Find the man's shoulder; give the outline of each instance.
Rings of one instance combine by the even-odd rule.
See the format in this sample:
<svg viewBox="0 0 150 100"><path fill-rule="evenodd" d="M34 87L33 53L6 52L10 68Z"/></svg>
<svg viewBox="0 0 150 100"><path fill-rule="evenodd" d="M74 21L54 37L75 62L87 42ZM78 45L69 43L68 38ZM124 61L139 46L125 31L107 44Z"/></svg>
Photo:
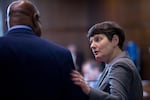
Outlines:
<svg viewBox="0 0 150 100"><path fill-rule="evenodd" d="M47 46L50 50L51 51L56 52L54 53L62 55L66 55L70 54L69 50L63 46L59 44L55 43L54 42L43 39L42 38L43 44L47 45Z"/></svg>
<svg viewBox="0 0 150 100"><path fill-rule="evenodd" d="M35 45L32 46L36 46L39 47L39 46L44 49L45 48L46 50L46 48L50 50L51 51L59 52L68 53L68 50L64 47L58 44L51 41L47 40L46 39L35 36L31 37L23 36L22 37L14 35L8 36L9 35L5 35L1 37L0 38L0 46L5 45L5 48L8 44L10 45L15 43L16 44L27 44L27 45L31 43Z"/></svg>

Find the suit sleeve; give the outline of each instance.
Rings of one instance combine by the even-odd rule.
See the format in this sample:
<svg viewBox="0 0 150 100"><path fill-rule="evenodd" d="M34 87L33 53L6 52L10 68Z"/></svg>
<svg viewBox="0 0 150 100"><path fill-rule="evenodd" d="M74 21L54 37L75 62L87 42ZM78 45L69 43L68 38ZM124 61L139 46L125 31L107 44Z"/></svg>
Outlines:
<svg viewBox="0 0 150 100"><path fill-rule="evenodd" d="M132 72L131 70L127 65L123 64L116 64L112 66L109 73L109 85L110 83L109 89L110 89L109 93L99 90L93 89L91 89L89 96L90 96L90 100L128 100L128 95L129 91L132 78Z"/></svg>
<svg viewBox="0 0 150 100"><path fill-rule="evenodd" d="M65 56L66 57L64 63L65 61L64 65L65 65L63 68L63 75L62 73L63 79L63 87L64 85L63 89L65 92L63 95L64 100L87 100L88 96L83 93L81 89L81 88L76 85L74 85L72 79L71 81L71 76L70 74L72 70L76 70L75 69L73 62L72 57L69 51L68 51Z"/></svg>

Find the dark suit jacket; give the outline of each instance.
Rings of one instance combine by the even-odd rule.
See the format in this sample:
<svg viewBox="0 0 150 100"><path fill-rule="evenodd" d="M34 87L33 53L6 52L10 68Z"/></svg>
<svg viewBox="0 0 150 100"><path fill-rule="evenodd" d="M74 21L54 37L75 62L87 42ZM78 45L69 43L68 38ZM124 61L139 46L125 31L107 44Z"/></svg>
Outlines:
<svg viewBox="0 0 150 100"><path fill-rule="evenodd" d="M142 88L141 79L137 70L134 64L130 59L126 52L121 53L118 57L117 57L112 61L111 61L105 69L98 83L98 89L91 89L91 91L89 95L90 96L90 100L142 100L143 91Z"/></svg>
<svg viewBox="0 0 150 100"><path fill-rule="evenodd" d="M20 100L26 99L26 100L30 99L41 100L84 100L86 97L81 91L79 87L75 86L71 80L70 73L74 68L74 67L70 52L62 47L59 46L55 44L51 43L36 36L32 31L32 30L27 29L19 28L18 29L14 29L8 32L6 36L0 38L0 98L3 96Z"/></svg>

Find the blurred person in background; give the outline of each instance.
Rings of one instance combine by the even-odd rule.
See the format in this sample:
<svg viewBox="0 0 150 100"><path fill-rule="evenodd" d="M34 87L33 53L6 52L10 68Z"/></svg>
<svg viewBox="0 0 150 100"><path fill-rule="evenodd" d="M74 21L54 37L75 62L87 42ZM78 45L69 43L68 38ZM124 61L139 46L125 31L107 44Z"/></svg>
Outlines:
<svg viewBox="0 0 150 100"><path fill-rule="evenodd" d="M80 73L81 71L81 67L84 61L84 56L83 52L81 52L78 48L76 44L69 44L67 47L71 53L75 67L76 67L76 71L77 69Z"/></svg>
<svg viewBox="0 0 150 100"><path fill-rule="evenodd" d="M74 70L71 74L72 78L72 79L76 85L80 86L84 93L88 96L89 96L89 100L142 100L143 92L141 80L140 76L135 65L127 53L123 50L123 46L125 39L125 34L123 29L116 22L110 21L107 21L93 25L88 32L88 38L90 42L90 47L95 57L98 62L105 62L106 64L105 68L99 80L97 85L97 89L92 88L88 85L86 83L83 77L79 72Z"/></svg>
<svg viewBox="0 0 150 100"><path fill-rule="evenodd" d="M1 79L0 86L0 99L13 100L86 100L86 95L82 91L79 86L74 85L70 78L70 74L71 70L75 69L70 52L66 49L56 44L52 43L40 38L41 34L40 14L38 10L35 5L31 2L27 0L20 0L12 2L8 7L7 12L7 19L8 31L6 35L0 38L0 81Z"/></svg>
<svg viewBox="0 0 150 100"><path fill-rule="evenodd" d="M130 41L129 40L125 46L125 49L128 53L131 59L135 64L137 69L138 69L139 73L141 71L140 60L140 49L138 45L135 41L131 40Z"/></svg>
<svg viewBox="0 0 150 100"><path fill-rule="evenodd" d="M95 88L96 88L97 83L102 73L104 66L104 65L99 63L94 60L89 60L85 62L84 62L81 68L81 71L87 84L92 87Z"/></svg>
<svg viewBox="0 0 150 100"><path fill-rule="evenodd" d="M76 55L77 51L77 48L75 44L71 44L67 46L67 47L71 53L74 64L76 65L77 53Z"/></svg>

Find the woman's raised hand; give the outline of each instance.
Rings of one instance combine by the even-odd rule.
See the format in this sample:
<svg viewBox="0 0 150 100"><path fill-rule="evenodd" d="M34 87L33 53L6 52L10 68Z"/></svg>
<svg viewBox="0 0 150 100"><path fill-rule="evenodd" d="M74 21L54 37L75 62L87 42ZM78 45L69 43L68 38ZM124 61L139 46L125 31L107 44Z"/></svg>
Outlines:
<svg viewBox="0 0 150 100"><path fill-rule="evenodd" d="M73 70L71 74L72 78L72 80L74 83L75 84L81 87L82 91L86 94L89 94L90 90L90 88L86 83L83 77L78 71L74 70Z"/></svg>

